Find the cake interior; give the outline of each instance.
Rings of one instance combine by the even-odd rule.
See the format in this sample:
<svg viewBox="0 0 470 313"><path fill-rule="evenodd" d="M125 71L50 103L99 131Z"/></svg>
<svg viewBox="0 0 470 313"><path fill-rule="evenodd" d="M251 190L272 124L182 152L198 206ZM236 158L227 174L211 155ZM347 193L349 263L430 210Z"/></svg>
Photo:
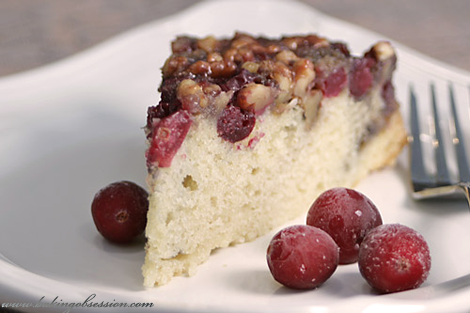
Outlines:
<svg viewBox="0 0 470 313"><path fill-rule="evenodd" d="M176 155L170 168L160 169L150 177L151 193L150 202L149 223L146 233L148 240L146 263L144 267L145 285L165 284L175 275L194 274L197 265L207 260L213 249L252 240L278 226L306 212L318 194L329 188L341 186L352 187L370 172L393 162L405 142L400 113L390 116L387 127L365 143L361 142L370 123L385 105L377 90L366 100L357 102L351 99L346 89L339 97L324 100L317 120L312 129L306 129L302 111L298 106L280 115L266 114L249 137L236 145L221 141L217 135L215 122L202 118L195 122L196 131L191 132Z"/></svg>

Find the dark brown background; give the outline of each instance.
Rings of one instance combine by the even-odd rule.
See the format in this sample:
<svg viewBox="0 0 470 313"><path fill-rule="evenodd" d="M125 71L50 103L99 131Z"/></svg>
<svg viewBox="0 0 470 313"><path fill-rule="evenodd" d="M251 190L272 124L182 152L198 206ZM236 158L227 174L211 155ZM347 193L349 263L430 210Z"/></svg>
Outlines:
<svg viewBox="0 0 470 313"><path fill-rule="evenodd" d="M83 50L123 31L179 11L199 1L177 0L10 0L0 0L0 76L19 72L53 62ZM374 30L440 60L470 71L470 1L466 0L378 0L302 0L323 12Z"/></svg>
<svg viewBox="0 0 470 313"><path fill-rule="evenodd" d="M179 11L199 1L177 0L17 0L0 0L0 76L17 73L56 61L86 49L121 32ZM373 30L440 60L470 71L470 1L464 0L344 0L302 0L323 12Z"/></svg>

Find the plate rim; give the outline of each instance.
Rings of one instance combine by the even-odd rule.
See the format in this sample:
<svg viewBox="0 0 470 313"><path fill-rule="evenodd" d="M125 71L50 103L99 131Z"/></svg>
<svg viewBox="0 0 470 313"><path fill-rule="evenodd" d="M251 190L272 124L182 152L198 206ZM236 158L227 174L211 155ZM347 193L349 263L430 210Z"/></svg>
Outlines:
<svg viewBox="0 0 470 313"><path fill-rule="evenodd" d="M65 71L71 64L84 62L105 50L110 49L136 35L174 22L187 16L212 7L216 7L222 4L239 3L240 0L227 0L222 1L208 0L193 5L178 13L143 25L118 35L91 48L54 63L16 74L0 77L0 90L22 83L24 80L39 79L44 75L52 75L56 70ZM71 292L76 293L76 296L81 297L84 290L75 286L33 273L19 266L8 260L7 256L3 256L0 250L0 274L7 279L0 282L0 290L10 291L10 296L14 297L13 291L22 292L24 296L33 302L33 296L37 296L39 292L45 290L49 292L53 289L58 290L66 287ZM438 74L457 81L464 80L468 83L470 79L470 73L453 67L431 58L393 41L399 53L412 60L420 60L421 64L440 70ZM346 22L335 19L320 12L308 5L297 2L298 8L307 9L325 20L335 22L375 36L385 37ZM451 299L464 299L470 292L470 285L455 293ZM43 289L38 288L25 290L22 282L33 280L42 285ZM392 306L398 304L392 296L383 301L386 297L382 297L380 302ZM181 311L181 308L165 307L158 307L157 310L162 309L166 310ZM292 2L285 0L276 0L276 3L292 5ZM425 292L433 293L433 286L425 286ZM260 4L273 4L268 0L256 0ZM410 301L411 305L419 305L423 302ZM436 301L427 301L438 308ZM186 312L198 312L197 307ZM309 308L304 308L299 311L307 311ZM253 3L248 0L241 0L248 3ZM20 275L24 280L18 279ZM0 117L2 111L0 106Z"/></svg>

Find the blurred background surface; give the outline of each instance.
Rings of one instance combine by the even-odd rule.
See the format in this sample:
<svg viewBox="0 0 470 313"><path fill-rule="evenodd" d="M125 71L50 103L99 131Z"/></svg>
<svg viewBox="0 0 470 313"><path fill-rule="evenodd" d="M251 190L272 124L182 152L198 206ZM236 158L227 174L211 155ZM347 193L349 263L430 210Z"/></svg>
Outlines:
<svg viewBox="0 0 470 313"><path fill-rule="evenodd" d="M0 0L0 76L16 73L51 63L84 50L122 32L180 11L200 1L178 0L37 0ZM380 0L299 0L325 13L375 31L439 60L466 70L470 70L470 17L470 0L396 0L392 1Z"/></svg>

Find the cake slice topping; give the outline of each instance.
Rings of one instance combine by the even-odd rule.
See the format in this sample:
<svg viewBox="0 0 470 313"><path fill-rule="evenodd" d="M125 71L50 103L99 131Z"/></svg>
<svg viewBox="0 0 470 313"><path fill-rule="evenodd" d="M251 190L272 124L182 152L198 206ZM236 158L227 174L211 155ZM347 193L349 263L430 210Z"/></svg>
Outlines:
<svg viewBox="0 0 470 313"><path fill-rule="evenodd" d="M158 105L149 108L146 129L150 146L147 155L147 164L149 168L170 166L172 158L180 147L190 127L193 116L202 114L206 118L212 118L217 125L217 134L228 143L235 143L248 137L253 130L259 116L270 110L276 114L281 114L288 108L292 100L304 110L307 129L313 124L323 98L337 97L346 88L354 99L362 100L375 84L383 84L383 96L390 105L395 103L393 89L388 87L395 64L396 58L391 46L385 42L379 43L361 57L352 57L346 45L340 42L331 42L315 35L283 37L279 39L271 39L238 33L231 39L216 39L211 36L202 39L184 36L178 37L172 44L172 54L167 60L162 68L163 80L160 86L161 99Z"/></svg>

